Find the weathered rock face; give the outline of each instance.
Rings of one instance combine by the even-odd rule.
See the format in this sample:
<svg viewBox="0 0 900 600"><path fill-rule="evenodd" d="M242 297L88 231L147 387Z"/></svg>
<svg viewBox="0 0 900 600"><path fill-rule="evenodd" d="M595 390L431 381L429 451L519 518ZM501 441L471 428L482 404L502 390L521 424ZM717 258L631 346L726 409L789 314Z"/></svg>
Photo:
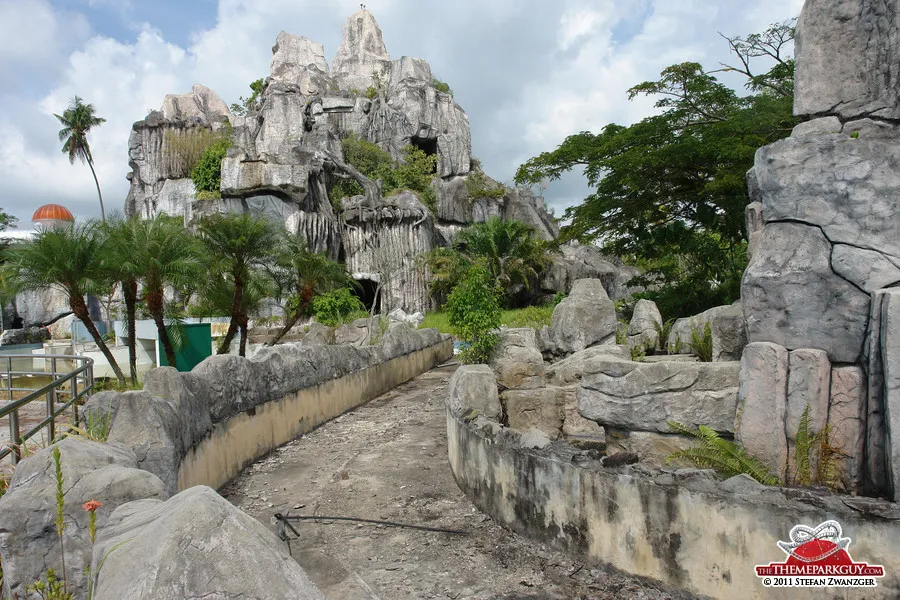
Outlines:
<svg viewBox="0 0 900 600"><path fill-rule="evenodd" d="M884 387L884 400L886 435L885 443L888 462L889 485L895 502L900 496L900 288L890 290L884 293L880 323L880 337Z"/></svg>
<svg viewBox="0 0 900 600"><path fill-rule="evenodd" d="M518 328L501 330L498 343L493 352L490 363L496 374L498 385L508 389L530 389L541 387L544 383L544 363L541 353L538 348L534 328Z"/></svg>
<svg viewBox="0 0 900 600"><path fill-rule="evenodd" d="M710 309L692 317L677 319L670 331L668 341L669 352L675 353L676 347L680 353L695 353L692 343L694 330L702 336L708 323L712 337L712 361L719 361L740 360L742 351L747 342L747 336L741 304L734 304Z"/></svg>
<svg viewBox="0 0 900 600"><path fill-rule="evenodd" d="M788 449L785 428L785 421L787 413L787 390L789 353L784 347L770 343L751 343L745 348L741 361L739 404L734 426L736 440L743 446L750 455L756 457L783 479L787 471Z"/></svg>
<svg viewBox="0 0 900 600"><path fill-rule="evenodd" d="M558 304L553 311L549 332L551 351L556 354L561 355L577 352L591 346L614 338L617 325L614 305L608 296L601 281L596 279L583 279L575 282L568 297Z"/></svg>
<svg viewBox="0 0 900 600"><path fill-rule="evenodd" d="M0 346L4 346L19 345L41 343L50 339L51 335L49 329L42 327L30 327L21 329L5 329L0 336Z"/></svg>
<svg viewBox="0 0 900 600"><path fill-rule="evenodd" d="M558 292L570 293L576 281L580 279L600 279L608 296L615 301L624 298L634 292L627 285L628 281L639 273L637 269L623 265L606 256L596 246L582 245L572 242L561 245L559 249L561 256L555 257L554 261L544 274L541 283L542 290L549 293Z"/></svg>
<svg viewBox="0 0 900 600"><path fill-rule="evenodd" d="M502 393L501 400L505 410L510 428L524 434L533 428L541 430L553 441L559 437L564 424L565 392L564 388L550 387L534 389L524 389L508 390Z"/></svg>
<svg viewBox="0 0 900 600"><path fill-rule="evenodd" d="M627 343L629 347L656 348L659 341L659 333L658 329L664 322L655 302L641 298L635 305L633 315L627 331Z"/></svg>
<svg viewBox="0 0 900 600"><path fill-rule="evenodd" d="M79 597L87 597L87 581L83 570L91 562L91 544L88 532L88 514L82 507L83 502L103 497L104 506L96 512L98 528L101 532L116 506L141 498L164 499L168 497L162 481L154 475L139 468L134 454L120 447L71 437L58 442L65 485L64 515L67 526L63 534L66 561L68 589ZM23 460L17 467L7 492L0 501L0 556L3 562L3 597L26 597L25 588L45 575L47 569L51 568L61 575L60 542L55 529L56 509L54 470L51 448L45 448Z"/></svg>
<svg viewBox="0 0 900 600"><path fill-rule="evenodd" d="M630 353L628 347L624 345L604 344L606 345L595 346L575 353L547 367L546 372L547 381L552 385L561 386L576 384L580 382L585 369L586 362L596 357L602 357L625 360L630 358Z"/></svg>
<svg viewBox="0 0 900 600"><path fill-rule="evenodd" d="M829 433L829 443L841 453L837 458L841 489L846 492L863 489L863 475L865 451L865 430L866 380L863 370L857 366L833 368L831 372L831 387L828 413Z"/></svg>
<svg viewBox="0 0 900 600"><path fill-rule="evenodd" d="M382 32L371 13L364 9L351 16L344 25L341 44L332 64L334 75L343 89L356 89L364 91L373 84L373 75L378 75L385 81L389 80L391 61L382 37Z"/></svg>
<svg viewBox="0 0 900 600"><path fill-rule="evenodd" d="M465 416L473 410L488 419L499 420L502 412L496 380L490 367L486 365L463 365L452 376L448 385L448 410L456 416Z"/></svg>
<svg viewBox="0 0 900 600"><path fill-rule="evenodd" d="M896 82L900 76L900 51L897 46L900 35L900 17L894 3L880 0L862 0L854 3L837 0L807 0L799 18L795 43L796 65L796 85L794 112L799 115L835 115L844 120L861 116L871 116L887 119L900 119L900 103L896 91Z"/></svg>
<svg viewBox="0 0 900 600"><path fill-rule="evenodd" d="M67 295L60 290L51 288L42 290L24 290L17 293L11 302L6 305L3 316L3 324L6 329L19 329L50 322L58 317L71 311Z"/></svg>
<svg viewBox="0 0 900 600"><path fill-rule="evenodd" d="M141 500L118 507L101 530L93 555L92 571L100 574L93 594L96 599L159 599L242 598L260 600L271 598L295 598L303 600L325 600L323 596L273 533L253 518L239 510L207 486L195 486L165 501Z"/></svg>
<svg viewBox="0 0 900 600"><path fill-rule="evenodd" d="M689 426L705 425L721 432L733 432L735 410L737 406L739 366L737 362L704 363L666 362L650 363L595 358L586 362L585 370L577 396L579 411L584 417L595 421L604 426L635 431L670 432L668 421L676 421Z"/></svg>
<svg viewBox="0 0 900 600"><path fill-rule="evenodd" d="M280 82L296 86L302 94L323 94L327 92L327 80L329 69L324 54L324 47L304 37L296 36L283 31L276 38L270 72L272 81Z"/></svg>

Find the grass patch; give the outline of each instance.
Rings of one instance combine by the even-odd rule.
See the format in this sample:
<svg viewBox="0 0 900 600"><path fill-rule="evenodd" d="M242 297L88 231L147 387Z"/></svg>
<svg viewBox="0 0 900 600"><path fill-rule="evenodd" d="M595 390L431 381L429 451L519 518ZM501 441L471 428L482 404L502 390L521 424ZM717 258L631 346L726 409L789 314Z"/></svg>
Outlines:
<svg viewBox="0 0 900 600"><path fill-rule="evenodd" d="M543 306L533 306L520 309L503 310L501 314L501 325L512 328L531 327L539 329L545 325L549 326L554 306L549 305ZM443 333L457 336L457 333L450 324L448 314L443 311L427 313L419 328L433 328Z"/></svg>

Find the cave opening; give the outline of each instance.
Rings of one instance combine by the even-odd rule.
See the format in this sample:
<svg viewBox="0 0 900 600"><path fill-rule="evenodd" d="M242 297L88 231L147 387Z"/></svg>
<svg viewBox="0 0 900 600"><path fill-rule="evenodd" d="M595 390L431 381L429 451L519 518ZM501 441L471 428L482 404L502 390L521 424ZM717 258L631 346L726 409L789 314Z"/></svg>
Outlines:
<svg viewBox="0 0 900 600"><path fill-rule="evenodd" d="M376 314L381 310L381 300L377 282L370 279L357 279L358 286L354 287L353 292L363 303L367 311L372 311L373 307Z"/></svg>
<svg viewBox="0 0 900 600"><path fill-rule="evenodd" d="M433 156L437 155L437 138L423 138L413 136L410 141L413 146L422 151L429 156ZM435 165L433 173L437 170Z"/></svg>

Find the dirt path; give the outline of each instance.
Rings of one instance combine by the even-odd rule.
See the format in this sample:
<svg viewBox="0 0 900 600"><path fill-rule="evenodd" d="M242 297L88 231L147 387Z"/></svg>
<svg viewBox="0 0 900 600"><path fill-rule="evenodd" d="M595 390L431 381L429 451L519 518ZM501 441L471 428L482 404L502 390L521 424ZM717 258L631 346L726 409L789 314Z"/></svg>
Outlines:
<svg viewBox="0 0 900 600"><path fill-rule="evenodd" d="M290 543L293 555L330 600L473 599L537 600L612 599L670 600L670 595L629 577L584 567L581 563L503 529L473 507L454 482L447 460L445 419L443 405L446 384L456 366L443 366L423 375L361 407L284 446L251 467L221 490L226 498L275 530L274 513L360 517L464 531L464 536L351 522L294 522L301 538Z"/></svg>

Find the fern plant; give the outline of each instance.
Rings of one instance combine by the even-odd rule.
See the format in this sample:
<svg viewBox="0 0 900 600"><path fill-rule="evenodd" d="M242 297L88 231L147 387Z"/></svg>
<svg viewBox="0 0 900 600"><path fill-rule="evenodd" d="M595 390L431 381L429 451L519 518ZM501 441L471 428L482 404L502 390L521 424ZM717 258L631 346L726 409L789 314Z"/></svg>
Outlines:
<svg viewBox="0 0 900 600"><path fill-rule="evenodd" d="M807 404L801 416L796 436L795 447L795 455L797 472L796 475L796 480L798 484L806 488L810 485L812 480L811 475L809 452L813 445L816 437L814 433L810 431L809 425L810 419L810 405Z"/></svg>
<svg viewBox="0 0 900 600"><path fill-rule="evenodd" d="M670 319L662 323L658 321L654 321L654 326L658 335L657 348L660 350L667 350L671 330L675 322L675 319Z"/></svg>
<svg viewBox="0 0 900 600"><path fill-rule="evenodd" d="M674 432L694 438L698 442L694 447L676 452L667 457L667 463L682 459L689 460L701 468L713 469L726 479L739 474L746 474L764 485L777 485L781 483L778 477L772 474L764 464L749 454L735 442L721 438L715 430L703 425L693 429L677 422L671 421L667 424Z"/></svg>
<svg viewBox="0 0 900 600"><path fill-rule="evenodd" d="M692 323L691 336L691 344L693 351L699 358L703 362L713 362L713 343L710 323L706 323L702 331Z"/></svg>
<svg viewBox="0 0 900 600"><path fill-rule="evenodd" d="M810 405L807 404L801 416L795 440L796 483L804 487L808 487L812 485L823 485L832 490L836 488L839 478L837 463L838 458L843 455L840 449L830 445L829 438L830 427L826 424L821 432L813 432L810 428ZM815 470L812 469L810 454L812 450L818 457Z"/></svg>
<svg viewBox="0 0 900 600"><path fill-rule="evenodd" d="M620 320L618 323L615 334L615 338L616 344L621 345L625 344L627 340L628 322L622 321Z"/></svg>

